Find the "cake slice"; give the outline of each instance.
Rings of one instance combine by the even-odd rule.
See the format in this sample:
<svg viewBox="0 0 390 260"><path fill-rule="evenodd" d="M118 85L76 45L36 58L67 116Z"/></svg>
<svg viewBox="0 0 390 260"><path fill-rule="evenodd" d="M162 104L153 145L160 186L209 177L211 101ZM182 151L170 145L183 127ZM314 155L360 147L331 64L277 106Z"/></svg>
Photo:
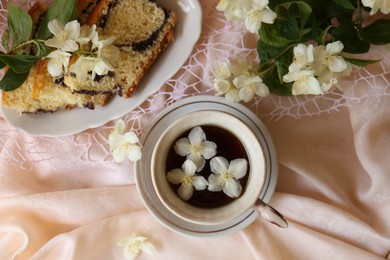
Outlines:
<svg viewBox="0 0 390 260"><path fill-rule="evenodd" d="M101 0L94 8L85 24L89 25L96 24L99 34L107 36L115 36L116 39L113 44L120 49L120 57L117 63L113 64L114 72L102 77L98 77L93 80L81 83L70 73L65 76L65 84L71 88L73 93L87 93L91 95L106 93L116 93L126 98L131 97L150 66L154 63L158 56L174 39L173 30L176 20L175 14L171 11L163 9L153 2L148 0Z"/></svg>
<svg viewBox="0 0 390 260"><path fill-rule="evenodd" d="M55 79L50 76L47 70L47 60L42 60L33 65L28 78L20 87L12 91L2 91L2 101L3 107L15 110L19 113L53 112L59 109L70 109L76 107L85 107L92 109L96 106L103 106L110 100L110 94L104 93L92 96L83 94L76 95L72 93L71 89L64 84L63 79ZM32 18L34 25L34 32L38 27L41 19L47 10L48 6L44 5L37 1L29 11L29 13ZM84 9L88 6L88 0L83 1L79 1L79 13L82 13Z"/></svg>
<svg viewBox="0 0 390 260"><path fill-rule="evenodd" d="M99 35L106 37L115 36L116 40L113 44L120 49L119 59L113 65L114 71L102 76L97 75L93 80L89 78L86 82L80 83L72 72L65 74L63 78L53 80L47 71L47 61L43 60L34 65L27 80L16 90L3 92L2 98L3 106L15 110L20 113L53 112L59 109L78 107L86 107L92 109L96 107L105 105L113 94L117 94L125 98L131 97L150 66L154 63L158 56L173 40L173 30L176 20L175 14L158 6L154 2L147 0L83 0L78 2L79 20L89 25L97 24ZM42 8L34 7L35 12L42 11ZM33 17L42 17L35 13Z"/></svg>
<svg viewBox="0 0 390 260"><path fill-rule="evenodd" d="M92 109L97 105L103 105L107 103L110 96L106 94L94 95L95 96L81 95L74 95L69 88L65 86L59 81L54 81L47 72L46 66L46 62L42 61L34 64L26 81L16 90L6 92L2 91L2 98L3 106L15 110L19 113L55 112L59 109L70 109L76 107L85 107Z"/></svg>

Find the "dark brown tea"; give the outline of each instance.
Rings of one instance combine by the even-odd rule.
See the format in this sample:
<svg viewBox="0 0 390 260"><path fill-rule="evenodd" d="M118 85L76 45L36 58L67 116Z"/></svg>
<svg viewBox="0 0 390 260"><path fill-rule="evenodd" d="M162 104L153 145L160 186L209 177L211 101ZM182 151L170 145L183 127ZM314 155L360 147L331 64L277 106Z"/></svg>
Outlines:
<svg viewBox="0 0 390 260"><path fill-rule="evenodd" d="M216 156L221 156L227 159L229 162L235 159L244 158L249 162L246 151L242 144L234 135L227 131L218 127L207 125L202 125L201 127L205 133L207 140L216 143L217 147L217 152ZM234 200L234 199L226 195L223 191L217 192L208 191L207 189L199 191L195 190L191 198L186 202L194 206L202 208L213 208L222 206ZM166 173L177 168L181 168L187 157L178 155L175 151L172 144L167 156L166 167ZM210 160L206 160L206 164L202 171L196 173L197 175L202 176L207 180L210 174L212 174L210 167ZM245 176L238 181L241 185L243 189L241 193L242 195L244 193L249 174L249 163L248 165L247 172ZM184 133L175 140L175 142L181 138L188 137L191 129ZM176 194L180 185L169 184Z"/></svg>

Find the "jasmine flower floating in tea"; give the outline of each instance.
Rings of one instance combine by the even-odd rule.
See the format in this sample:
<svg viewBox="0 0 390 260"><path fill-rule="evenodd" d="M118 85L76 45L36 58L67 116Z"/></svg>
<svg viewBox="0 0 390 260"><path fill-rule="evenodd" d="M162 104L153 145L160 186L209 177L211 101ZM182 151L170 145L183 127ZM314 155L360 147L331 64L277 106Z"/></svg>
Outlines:
<svg viewBox="0 0 390 260"><path fill-rule="evenodd" d="M194 192L194 188L197 190L202 190L206 189L207 185L207 181L203 176L199 176L195 174L197 167L192 161L187 159L183 164L181 169L175 169L167 173L167 179L170 183L181 186L178 189L178 194L180 198L186 201L190 199Z"/></svg>
<svg viewBox="0 0 390 260"><path fill-rule="evenodd" d="M205 164L205 159L209 159L215 156L217 147L215 143L206 140L206 136L202 128L198 126L193 128L189 134L187 138L182 138L177 141L174 146L176 153L182 156L186 156L186 158L194 162L196 166L198 172L202 170Z"/></svg>
<svg viewBox="0 0 390 260"><path fill-rule="evenodd" d="M246 175L247 169L247 163L246 159L240 158L229 162L226 158L219 156L220 157L215 157L210 161L210 165L211 171L215 174L211 174L208 178L209 185L207 190L214 191L222 191L231 198L235 198L240 196L242 189L242 187L238 181Z"/></svg>
<svg viewBox="0 0 390 260"><path fill-rule="evenodd" d="M247 154L245 149L238 138L227 130L219 127L208 125L201 126L196 126L187 132L183 133L181 136L189 135L189 138L179 136L173 147L171 147L167 158L166 167L167 172L166 177L172 188L181 199L196 207L207 208L219 207L226 204L239 197L247 182L248 178L246 177L248 170ZM212 143L207 159L202 157L202 164L200 172L195 162L190 159L190 156L186 156L183 164L181 156L195 152L197 152L202 143L206 140L206 132L207 138L212 141L206 141L208 144ZM179 149L187 151L178 153ZM201 156L202 152L197 155Z"/></svg>

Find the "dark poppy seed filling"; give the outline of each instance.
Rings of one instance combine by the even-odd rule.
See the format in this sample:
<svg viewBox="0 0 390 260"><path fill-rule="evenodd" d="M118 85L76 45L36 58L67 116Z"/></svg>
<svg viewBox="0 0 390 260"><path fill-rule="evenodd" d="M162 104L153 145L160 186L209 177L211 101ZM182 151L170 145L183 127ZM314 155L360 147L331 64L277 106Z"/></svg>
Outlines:
<svg viewBox="0 0 390 260"><path fill-rule="evenodd" d="M112 94L112 91L103 91L89 90L82 89L78 90L73 90L72 93L75 94L75 93L78 94L84 94L90 96L94 96L100 94Z"/></svg>
<svg viewBox="0 0 390 260"><path fill-rule="evenodd" d="M162 25L158 30L154 31L146 40L138 42L132 43L130 43L130 45L133 49L133 50L138 52L142 52L150 48L154 43L158 37L160 31L162 27Z"/></svg>
<svg viewBox="0 0 390 260"><path fill-rule="evenodd" d="M130 43L126 44L116 44L115 46L120 47L118 48L125 47L132 47L133 50L137 52L142 52L148 49L153 46L154 43L157 39L169 15L168 11L166 9L162 8L164 12L164 19L162 23L158 29L153 32L152 33L147 39L137 42ZM99 27L104 28L107 22L110 11L119 3L119 0L114 0L108 4L107 11L107 13L103 15L99 22Z"/></svg>
<svg viewBox="0 0 390 260"><path fill-rule="evenodd" d="M108 73L104 75L97 75L96 73L94 80L96 82L100 82L101 79L105 77L109 77L113 78L115 75L116 74L112 71L108 71Z"/></svg>
<svg viewBox="0 0 390 260"><path fill-rule="evenodd" d="M130 43L128 44L117 45L117 47L126 47L131 46L134 51L141 52L145 51L151 47L152 47L154 43L157 39L169 15L168 11L165 9L163 9L164 13L164 20L163 22L158 29L153 32L148 38L142 41Z"/></svg>
<svg viewBox="0 0 390 260"><path fill-rule="evenodd" d="M122 84L118 83L117 83L114 88L114 89L119 96L122 97L123 95L123 88Z"/></svg>
<svg viewBox="0 0 390 260"><path fill-rule="evenodd" d="M56 78L54 81L54 83L60 86L67 87L67 86L64 81L64 76L63 76L59 78Z"/></svg>
<svg viewBox="0 0 390 260"><path fill-rule="evenodd" d="M95 108L94 104L90 102L89 102L83 106L91 110L94 110Z"/></svg>
<svg viewBox="0 0 390 260"><path fill-rule="evenodd" d="M39 109L35 110L37 111L31 112L26 111L22 112L22 114L31 115L42 113L52 113L56 112L52 110Z"/></svg>

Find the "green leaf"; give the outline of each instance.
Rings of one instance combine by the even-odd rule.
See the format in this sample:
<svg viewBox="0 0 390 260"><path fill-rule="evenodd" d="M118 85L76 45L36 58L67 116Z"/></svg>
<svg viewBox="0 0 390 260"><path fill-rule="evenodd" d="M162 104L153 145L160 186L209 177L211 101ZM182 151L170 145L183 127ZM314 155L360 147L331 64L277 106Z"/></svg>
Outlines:
<svg viewBox="0 0 390 260"><path fill-rule="evenodd" d="M13 42L13 46L17 46L19 44L29 40L31 35L32 29L32 20L29 14L25 11L17 7L13 4L10 2L8 2L8 29Z"/></svg>
<svg viewBox="0 0 390 260"><path fill-rule="evenodd" d="M265 43L260 39L258 42L257 51L258 52L261 64L263 64L278 57L282 55L287 51L294 46L295 46L295 44L279 47L275 47L271 45L269 45Z"/></svg>
<svg viewBox="0 0 390 260"><path fill-rule="evenodd" d="M52 35L48 28L48 23L53 20L56 19L65 24L73 20L77 20L77 0L54 0L43 19L41 24L38 30L38 34L37 34L39 39L48 39Z"/></svg>
<svg viewBox="0 0 390 260"><path fill-rule="evenodd" d="M6 29L3 34L2 39L2 45L6 52L8 53L10 50L10 35L8 29Z"/></svg>
<svg viewBox="0 0 390 260"><path fill-rule="evenodd" d="M277 70L279 82L283 82L283 76L287 74L289 65L293 62L292 61L293 52L291 48L290 51L287 52L275 59L275 63Z"/></svg>
<svg viewBox="0 0 390 260"><path fill-rule="evenodd" d="M6 64L0 60L0 69L2 69L6 67L8 65Z"/></svg>
<svg viewBox="0 0 390 260"><path fill-rule="evenodd" d="M284 19L280 19L276 18L274 24L263 24L260 29L259 32L259 36L262 41L269 45L277 47L283 47L290 44L292 41L283 36L281 32L284 25Z"/></svg>
<svg viewBox="0 0 390 260"><path fill-rule="evenodd" d="M368 41L372 44L377 45L382 45L390 43L390 20L386 20L382 19L376 21L370 25L361 29L360 36L361 34L362 38Z"/></svg>
<svg viewBox="0 0 390 260"><path fill-rule="evenodd" d="M50 52L51 51L49 47L47 46L42 42L38 41L34 41L35 46L36 44L37 49L36 56L39 57L43 57L47 56Z"/></svg>
<svg viewBox="0 0 390 260"><path fill-rule="evenodd" d="M311 6L303 1L299 1L295 0L291 1L281 0L283 1L270 1L269 7L271 7L271 9L275 9L278 16L279 17L285 17L292 16L300 19L300 28L302 29L306 24L309 18L312 13L312 9ZM288 8L288 12L286 12L285 4L291 4Z"/></svg>
<svg viewBox="0 0 390 260"><path fill-rule="evenodd" d="M329 25L320 35L318 40L317 40L319 45L325 45L326 37L328 34L330 28L332 28L332 25Z"/></svg>
<svg viewBox="0 0 390 260"><path fill-rule="evenodd" d="M336 16L337 20L338 23L341 24L345 22L348 22L354 20L353 16L354 12L350 11L352 12L348 12L341 14L339 14Z"/></svg>
<svg viewBox="0 0 390 260"><path fill-rule="evenodd" d="M298 26L297 20L294 17L290 16L289 16L285 24L282 29L282 32L285 37L286 38L293 41L297 41L300 40L300 29Z"/></svg>
<svg viewBox="0 0 390 260"><path fill-rule="evenodd" d="M12 69L8 69L7 71L0 82L0 89L4 90L5 91L10 91L16 89L23 84L23 83L27 78L29 74L29 72L19 73L14 72Z"/></svg>
<svg viewBox="0 0 390 260"><path fill-rule="evenodd" d="M276 6L274 11L277 15L277 17L282 18L287 18L289 15L288 10L285 6L281 5L277 5L279 6Z"/></svg>
<svg viewBox="0 0 390 260"><path fill-rule="evenodd" d="M292 84L294 83L288 83L280 82L278 79L278 72L276 66L274 66L274 68L269 70L264 74L262 78L264 83L267 85L271 93L282 96L291 96L292 94Z"/></svg>
<svg viewBox="0 0 390 260"><path fill-rule="evenodd" d="M348 21L350 22L345 22L343 23L332 31L332 35L336 41L339 40L343 43L344 47L343 51L345 52L352 53L367 53L370 47L370 42L366 40L361 39L352 21Z"/></svg>
<svg viewBox="0 0 390 260"><path fill-rule="evenodd" d="M306 35L312 31L312 28L305 28L301 30L301 37L305 36Z"/></svg>
<svg viewBox="0 0 390 260"><path fill-rule="evenodd" d="M312 14L312 10L311 6L306 3L302 1L295 1L297 2L293 2L293 4L297 5L299 12L299 14L301 18L301 29L305 26L308 21L311 14Z"/></svg>
<svg viewBox="0 0 390 260"><path fill-rule="evenodd" d="M34 63L41 59L41 57L24 55L12 55L0 54L0 61L5 64L9 66L15 73L24 73L29 71L33 63Z"/></svg>
<svg viewBox="0 0 390 260"><path fill-rule="evenodd" d="M258 72L262 75L268 71L268 70L273 69L274 65L275 66L274 62L263 62L265 63L261 63L259 67Z"/></svg>
<svg viewBox="0 0 390 260"><path fill-rule="evenodd" d="M355 8L349 0L332 0L332 2L338 5L343 7L345 9L354 10Z"/></svg>
<svg viewBox="0 0 390 260"><path fill-rule="evenodd" d="M362 67L379 62L380 61L382 60L369 60L361 59L349 58L343 57L345 61L346 61L352 64Z"/></svg>
<svg viewBox="0 0 390 260"><path fill-rule="evenodd" d="M342 1L340 0L338 1L333 0L327 3L326 10L328 17L334 17L340 15L351 13L353 13L355 9L348 0ZM338 2L340 3L335 3ZM350 5L347 4L349 3Z"/></svg>

